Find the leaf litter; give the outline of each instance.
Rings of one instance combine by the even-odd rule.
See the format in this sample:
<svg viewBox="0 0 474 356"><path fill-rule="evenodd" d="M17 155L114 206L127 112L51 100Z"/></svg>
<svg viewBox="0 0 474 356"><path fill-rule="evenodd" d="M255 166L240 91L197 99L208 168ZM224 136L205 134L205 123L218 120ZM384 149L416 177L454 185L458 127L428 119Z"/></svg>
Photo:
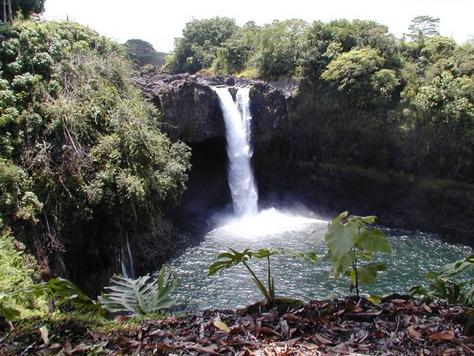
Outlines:
<svg viewBox="0 0 474 356"><path fill-rule="evenodd" d="M308 304L272 307L259 303L258 309L253 306L240 310L205 311L199 315L171 316L162 320L147 320L139 324L136 328L103 332L88 330L72 338L59 335L50 335L55 343L49 343L43 331L29 337L29 344L21 343L22 335L12 332L0 342L0 354L121 354L194 355L237 355L241 356L262 355L375 355L474 355L474 337L463 332L467 307L448 305L441 301L426 301L398 296L383 298L379 304L374 304L364 298L359 299L354 297L333 301L313 301Z"/></svg>

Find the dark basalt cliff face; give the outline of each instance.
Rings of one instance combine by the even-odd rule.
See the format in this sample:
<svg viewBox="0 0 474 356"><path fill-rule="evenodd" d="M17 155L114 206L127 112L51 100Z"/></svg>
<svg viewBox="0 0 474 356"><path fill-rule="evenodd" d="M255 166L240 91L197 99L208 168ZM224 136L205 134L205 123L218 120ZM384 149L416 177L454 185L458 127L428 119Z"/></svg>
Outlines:
<svg viewBox="0 0 474 356"><path fill-rule="evenodd" d="M338 120L345 123L347 113L351 113L351 103L311 85L304 81L297 83L273 83L232 78L210 78L193 75L152 75L136 79L146 96L163 112L163 129L174 139L182 140L191 146L193 153L193 165L188 189L183 198L178 218L186 216L202 220L206 212L224 208L231 201L227 185L225 143L225 129L218 98L210 86L215 85L226 85L233 94L232 86L251 86L252 136L254 150L253 163L258 185L261 204L286 204L297 201L328 216L350 209L352 213L377 215L381 224L394 227L439 232L442 237L458 242L474 245L474 186L460 183L433 185L429 179L411 177L385 171L370 169L371 159L388 165L396 158L396 152L374 152L373 157L369 154L363 164L346 165L335 162L331 156L331 146L339 142L329 142L325 131L328 120ZM351 140L339 143L351 151Z"/></svg>
<svg viewBox="0 0 474 356"><path fill-rule="evenodd" d="M163 114L163 124L162 129L174 140L180 140L189 143L196 143L225 136L225 129L217 95L208 85L198 82L196 77L192 77L185 75L163 75L161 76L153 76L138 78L136 82L143 91L145 95Z"/></svg>
<svg viewBox="0 0 474 356"><path fill-rule="evenodd" d="M142 90L144 94L163 114L163 122L162 129L174 140L180 140L190 144L199 143L214 139L225 138L225 127L217 94L212 90L210 86L228 86L231 93L235 99L236 86L251 86L250 98L253 116L259 118L252 121L252 131L253 139L260 142L270 140L274 135L275 131L283 122L287 116L287 95L283 90L261 81L242 79L216 77L212 78L201 77L196 75L164 75L147 75L136 79L136 83Z"/></svg>
<svg viewBox="0 0 474 356"><path fill-rule="evenodd" d="M104 286L108 285L111 277L116 273L122 273L123 269L132 277L134 271L136 276L142 275L155 271L175 253L176 246L174 226L172 220L165 216L155 216L152 221L143 221L139 218L136 226L125 235L122 226L105 215L94 218L95 224L85 224L81 227L75 226L67 227L72 230L70 235L77 238L64 241L66 253L60 258L53 255L48 257L47 264L51 270L52 275L44 275L50 277L57 274L73 281L90 295L98 295ZM99 237L91 240L90 236Z"/></svg>

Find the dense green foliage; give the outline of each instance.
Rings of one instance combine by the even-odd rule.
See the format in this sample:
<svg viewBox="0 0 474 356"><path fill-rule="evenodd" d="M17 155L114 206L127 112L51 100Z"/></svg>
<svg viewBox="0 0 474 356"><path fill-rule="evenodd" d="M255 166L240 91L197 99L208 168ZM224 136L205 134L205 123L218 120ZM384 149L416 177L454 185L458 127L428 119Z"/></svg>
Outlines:
<svg viewBox="0 0 474 356"><path fill-rule="evenodd" d="M22 234L27 231L27 240L37 240L38 255L63 251L64 241L77 239L85 222L92 227L99 214L103 224L109 221L125 233L139 223L146 228L153 216L175 201L184 188L189 166L189 150L183 143L172 143L159 129L159 113L143 99L131 80L132 70L122 47L79 25L67 22L18 22L1 29L0 60L0 185L1 189L0 218L17 233ZM67 225L67 236L62 230Z"/></svg>
<svg viewBox="0 0 474 356"><path fill-rule="evenodd" d="M41 301L36 300L26 292L27 288L31 287L34 281L33 279L37 274L37 268L33 257L25 254L23 245L15 241L8 228L0 227L0 317L4 317L8 320L12 320L21 317L30 316L41 311Z"/></svg>
<svg viewBox="0 0 474 356"><path fill-rule="evenodd" d="M175 301L169 295L178 287L178 282L167 265L163 266L156 276L145 275L136 279L132 279L117 275L111 278L111 286L105 288L106 292L95 300L86 295L83 291L70 281L62 278L53 278L45 282L34 284L31 278L34 262L28 260L13 248L13 238L6 234L0 238L0 273L0 322L3 318L9 321L13 321L21 317L42 316L46 313L46 302L49 310L60 314L73 313L98 317L105 317L107 311L113 313L123 313L142 316L156 315L160 312L175 305Z"/></svg>
<svg viewBox="0 0 474 356"><path fill-rule="evenodd" d="M391 251L391 246L385 235L379 229L367 227L375 222L375 216L368 216L364 217L356 216L352 216L347 212L343 212L331 221L327 232L325 238L333 265L334 273L337 278L342 274L348 277L351 281L351 291L354 287L359 297L359 288L361 283L371 284L375 283L378 272L383 271L387 268L384 263L376 262L371 262L375 253L381 252L388 253ZM365 260L366 264L360 265Z"/></svg>
<svg viewBox="0 0 474 356"><path fill-rule="evenodd" d="M107 292L98 298L101 305L110 312L125 312L140 315L155 314L174 305L175 301L170 298L170 294L178 287L178 281L173 275L170 269L165 264L161 269L156 276L145 275L136 279L132 279L121 276L114 276L111 280L112 285L104 288Z"/></svg>
<svg viewBox="0 0 474 356"><path fill-rule="evenodd" d="M45 298L55 309L65 313L76 311L84 314L105 315L105 312L98 303L90 298L80 289L70 281L62 278L52 278L46 282L35 284L26 289L26 293L37 298Z"/></svg>
<svg viewBox="0 0 474 356"><path fill-rule="evenodd" d="M173 72L178 71L182 71L195 72L201 69L210 67L216 57L218 50L232 35L236 31L237 27L234 20L226 18L217 17L209 20L196 20L188 23L183 31L183 38L177 38L175 46L175 50L172 56L168 60L166 67Z"/></svg>
<svg viewBox="0 0 474 356"><path fill-rule="evenodd" d="M164 63L164 59L166 54L161 52L157 52L152 45L148 42L143 40L137 39L131 39L126 42L125 45L129 58L136 64L139 66L152 65L152 66L161 67Z"/></svg>
<svg viewBox="0 0 474 356"><path fill-rule="evenodd" d="M338 20L327 23L316 21L310 24L300 20L278 21L262 26L251 23L238 27L232 20L219 18L192 21L187 25L166 68L174 72L195 72L201 70L206 74L231 74L268 79L288 78L303 79L290 112L290 129L299 130L296 137L288 137L288 132L281 133L296 156L288 159L355 165L385 171L474 182L474 50L472 43L462 45L438 34L438 19L422 16L414 19L408 33L411 42L395 38L386 27L375 22L358 20ZM303 130L308 137L300 137Z"/></svg>

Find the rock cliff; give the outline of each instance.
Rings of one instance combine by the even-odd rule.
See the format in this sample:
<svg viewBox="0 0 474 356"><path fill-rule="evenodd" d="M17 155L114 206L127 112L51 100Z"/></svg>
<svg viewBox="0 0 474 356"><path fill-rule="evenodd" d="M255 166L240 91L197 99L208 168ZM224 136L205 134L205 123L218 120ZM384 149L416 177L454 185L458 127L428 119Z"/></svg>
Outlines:
<svg viewBox="0 0 474 356"><path fill-rule="evenodd" d="M174 139L182 140L192 146L194 162L188 189L183 198L182 213L198 215L224 208L230 200L227 184L225 148L225 128L217 96L210 86L223 85L229 86L231 91L233 86L251 86L252 138L254 149L253 163L258 185L261 204L285 203L297 200L314 209L330 216L347 209L355 213L378 215L382 224L399 228L418 229L436 232L453 241L474 245L474 187L468 184L444 182L394 173L389 170L397 155L382 138L378 152L361 151L362 142L357 142L357 136L340 137L341 132L350 132L354 130L343 126L350 121L347 115L359 115L345 99L304 81L272 83L228 77L203 77L196 75L153 75L136 79L146 96L163 112L163 129ZM341 163L332 151L335 146L344 148L353 159L354 164ZM334 136L334 122L339 123L338 136ZM373 112L374 116L383 117L387 112ZM378 170L371 169L372 165L377 166Z"/></svg>
<svg viewBox="0 0 474 356"><path fill-rule="evenodd" d="M196 77L187 75L161 75L159 76L150 76L138 78L136 82L143 91L145 95L163 114L163 124L162 128L172 139L192 143L202 142L209 139L225 136L225 130L217 94L207 85L198 81Z"/></svg>

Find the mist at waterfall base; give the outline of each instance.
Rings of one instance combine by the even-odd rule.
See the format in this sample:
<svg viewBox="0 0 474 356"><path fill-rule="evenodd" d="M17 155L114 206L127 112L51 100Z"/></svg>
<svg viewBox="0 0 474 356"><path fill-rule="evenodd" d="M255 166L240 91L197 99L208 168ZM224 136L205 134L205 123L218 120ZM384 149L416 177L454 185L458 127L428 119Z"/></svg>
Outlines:
<svg viewBox="0 0 474 356"><path fill-rule="evenodd" d="M277 295L307 300L347 295L349 284L345 279L335 280L331 275L331 262L322 258L315 266L295 256L294 252L304 252L315 251L319 257L327 254L324 238L329 221L310 211L303 209L282 210L271 207L258 211L258 195L251 165L252 150L250 137L251 123L249 88L238 88L234 99L227 87L213 88L219 97L225 123L228 161L228 177L234 213L216 213L210 221L212 229L201 237L199 244L187 247L180 256L170 262L181 282L175 296L182 310L193 312L205 309L222 309L243 307L262 299L246 270L239 265L224 271L213 277L207 275L209 265L216 261L217 255L231 248L235 250L269 248L291 253L272 256L272 269L275 280ZM378 295L407 292L410 287L424 282L426 273L470 253L471 248L444 243L435 236L422 233L385 229L393 246L392 254L383 256L389 270L382 274L376 285L367 287L362 291ZM266 272L265 261L251 260L251 264L258 275L264 276Z"/></svg>

